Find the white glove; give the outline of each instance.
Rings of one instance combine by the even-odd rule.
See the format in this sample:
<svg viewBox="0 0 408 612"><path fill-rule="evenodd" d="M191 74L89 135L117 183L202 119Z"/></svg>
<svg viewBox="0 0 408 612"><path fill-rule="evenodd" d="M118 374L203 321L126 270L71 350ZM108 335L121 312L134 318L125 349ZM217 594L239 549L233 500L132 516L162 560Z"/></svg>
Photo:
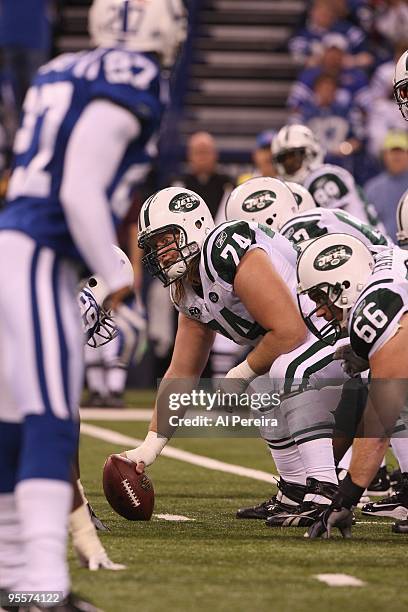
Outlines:
<svg viewBox="0 0 408 612"><path fill-rule="evenodd" d="M246 359L244 361L233 368L226 374L224 378L219 381L219 388L222 394L226 394L228 399L228 394L235 394L238 396L243 393L254 379L260 375L255 373L249 365ZM228 410L234 407L234 402L228 404L222 399L223 406Z"/></svg>
<svg viewBox="0 0 408 612"><path fill-rule="evenodd" d="M160 454L168 441L168 438L159 435L153 431L149 431L145 439L141 445L134 449L125 451L124 454L127 458L136 463L138 472L142 472L145 466L151 465ZM144 464L144 466L138 465L140 464Z"/></svg>
<svg viewBox="0 0 408 612"><path fill-rule="evenodd" d="M72 542L81 566L86 567L91 571L95 571L101 568L115 571L125 569L125 565L112 562L109 558L98 536L95 528L92 522L87 506L84 504L72 512L69 518L69 527L72 537Z"/></svg>

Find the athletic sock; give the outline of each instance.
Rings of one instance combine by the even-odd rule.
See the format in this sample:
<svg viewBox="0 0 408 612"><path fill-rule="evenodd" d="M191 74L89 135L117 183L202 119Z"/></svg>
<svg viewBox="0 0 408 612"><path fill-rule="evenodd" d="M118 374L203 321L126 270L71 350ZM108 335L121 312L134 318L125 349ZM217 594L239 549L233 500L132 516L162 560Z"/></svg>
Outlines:
<svg viewBox="0 0 408 612"><path fill-rule="evenodd" d="M66 547L68 531L68 519L72 506L72 484L63 481L44 479L28 479L18 483L16 489L16 501L21 527L24 550L25 572L18 587L19 590L33 591L61 591L65 597L68 593L70 585L68 568L66 556Z"/></svg>
<svg viewBox="0 0 408 612"><path fill-rule="evenodd" d="M24 567L24 555L20 524L16 504L14 493L2 493L0 497L0 588L7 590L15 590L20 582L22 578Z"/></svg>
<svg viewBox="0 0 408 612"><path fill-rule="evenodd" d="M392 449L399 464L402 473L408 472L408 438L404 437L391 437L391 443Z"/></svg>

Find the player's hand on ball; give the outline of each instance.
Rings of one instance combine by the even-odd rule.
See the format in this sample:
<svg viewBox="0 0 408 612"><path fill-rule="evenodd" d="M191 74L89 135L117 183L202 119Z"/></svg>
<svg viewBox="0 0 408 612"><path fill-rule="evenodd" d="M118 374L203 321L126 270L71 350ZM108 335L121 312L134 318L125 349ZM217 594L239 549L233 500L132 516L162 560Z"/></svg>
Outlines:
<svg viewBox="0 0 408 612"><path fill-rule="evenodd" d="M351 538L351 529L353 517L352 511L343 507L336 507L332 505L320 515L313 525L309 528L305 536L311 539L315 539L320 537L327 539L331 537L333 528L337 527L340 531L343 538Z"/></svg>
<svg viewBox="0 0 408 612"><path fill-rule="evenodd" d="M168 443L168 438L164 437L153 431L149 431L143 443L137 448L125 451L121 455L136 464L135 467L137 473L142 474L145 468L153 463L160 454L164 447Z"/></svg>
<svg viewBox="0 0 408 612"><path fill-rule="evenodd" d="M135 452L139 449L134 449L130 451L123 451L120 455L125 458L129 459L135 463L135 469L138 474L142 474L144 472L146 465L146 462L142 459L138 457ZM131 452L131 457L127 454ZM151 462L147 464L148 465L149 465L154 461L151 461ZM142 451L142 456L144 456L143 453Z"/></svg>

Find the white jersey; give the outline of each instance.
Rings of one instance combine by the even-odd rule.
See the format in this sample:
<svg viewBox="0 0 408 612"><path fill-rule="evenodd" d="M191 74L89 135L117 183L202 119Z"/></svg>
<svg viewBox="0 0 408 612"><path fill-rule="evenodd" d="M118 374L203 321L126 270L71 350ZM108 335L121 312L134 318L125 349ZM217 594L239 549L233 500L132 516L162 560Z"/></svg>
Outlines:
<svg viewBox="0 0 408 612"><path fill-rule="evenodd" d="M368 204L361 189L356 183L352 175L346 170L340 166L329 164L324 164L317 169L309 173L303 183L304 187L310 192L315 201L318 206L326 208L340 208L353 215L362 221L371 225L377 225L378 223L376 212L373 206Z"/></svg>
<svg viewBox="0 0 408 612"><path fill-rule="evenodd" d="M397 247L388 248L384 248L375 253L375 265L372 275L350 314L349 327L350 343L355 353L364 359L368 359L398 332L400 318L408 309L408 252Z"/></svg>
<svg viewBox="0 0 408 612"><path fill-rule="evenodd" d="M234 291L233 285L237 268L243 256L250 251L258 248L264 250L270 258L276 271L285 283L296 301L296 267L297 251L287 239L266 227L252 222L234 221L224 223L216 227L209 235L203 245L199 267L202 289L202 295L197 294L188 282L183 279L184 297L179 303L175 299L174 285L170 286L172 299L178 311L183 313L188 317L198 320L240 345L255 346L265 333L264 329L253 319Z"/></svg>
<svg viewBox="0 0 408 612"><path fill-rule="evenodd" d="M369 247L383 245L392 246L392 241L386 236L378 230L371 227L350 214L341 209L317 208L301 212L285 223L280 230L280 233L296 245L304 241L317 238L326 234L341 233L351 235L360 240Z"/></svg>

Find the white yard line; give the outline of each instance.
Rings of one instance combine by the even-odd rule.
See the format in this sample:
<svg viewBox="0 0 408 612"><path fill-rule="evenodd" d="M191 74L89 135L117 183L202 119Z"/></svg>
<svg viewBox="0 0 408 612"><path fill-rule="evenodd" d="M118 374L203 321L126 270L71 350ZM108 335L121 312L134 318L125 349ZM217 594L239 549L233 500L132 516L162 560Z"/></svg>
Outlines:
<svg viewBox="0 0 408 612"><path fill-rule="evenodd" d="M353 576L347 574L337 573L331 574L318 574L313 576L313 577L329 586L336 587L342 586L346 586L359 587L366 586L366 583L359 579Z"/></svg>
<svg viewBox="0 0 408 612"><path fill-rule="evenodd" d="M163 450L161 454L162 456L183 461L190 464L209 469L241 476L246 477L265 482L276 484L277 476L263 471L224 462L214 459L172 447L167 445ZM110 443L132 448L139 446L143 441L112 430L86 423L81 423L81 433Z"/></svg>
<svg viewBox="0 0 408 612"><path fill-rule="evenodd" d="M397 519L392 519L389 521L377 521L379 520L371 521L356 521L357 526L358 525L365 524L369 524L373 526L376 525L386 525L390 526L392 524L391 521L391 520L395 520Z"/></svg>
<svg viewBox="0 0 408 612"><path fill-rule="evenodd" d="M164 520L168 521L181 522L194 521L195 519L190 518L183 515L165 514L154 514L153 517Z"/></svg>

